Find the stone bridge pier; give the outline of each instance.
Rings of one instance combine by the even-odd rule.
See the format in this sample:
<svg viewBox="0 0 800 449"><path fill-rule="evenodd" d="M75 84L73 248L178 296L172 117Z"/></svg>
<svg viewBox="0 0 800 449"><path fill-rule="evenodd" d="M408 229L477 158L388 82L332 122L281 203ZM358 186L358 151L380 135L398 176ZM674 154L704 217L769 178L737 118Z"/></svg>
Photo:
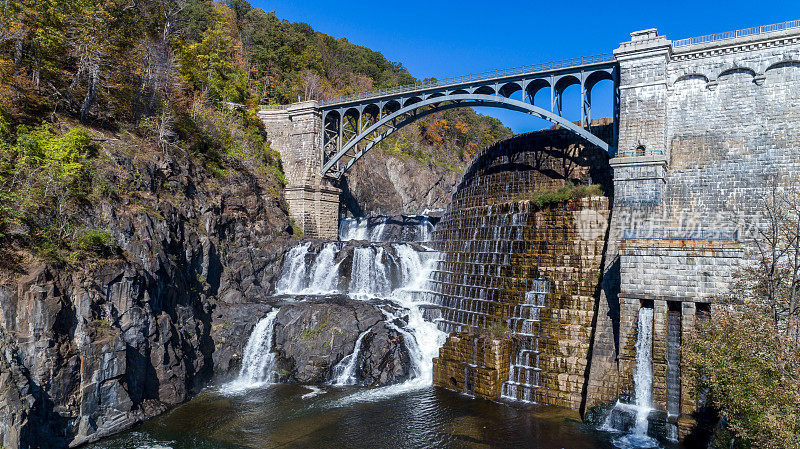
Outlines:
<svg viewBox="0 0 800 449"><path fill-rule="evenodd" d="M307 101L277 108L262 107L259 116L265 126L267 137L272 147L280 153L283 167L287 181L285 194L290 216L307 237L330 239L338 238L339 190L331 180L321 175L322 121L319 105L316 101Z"/></svg>

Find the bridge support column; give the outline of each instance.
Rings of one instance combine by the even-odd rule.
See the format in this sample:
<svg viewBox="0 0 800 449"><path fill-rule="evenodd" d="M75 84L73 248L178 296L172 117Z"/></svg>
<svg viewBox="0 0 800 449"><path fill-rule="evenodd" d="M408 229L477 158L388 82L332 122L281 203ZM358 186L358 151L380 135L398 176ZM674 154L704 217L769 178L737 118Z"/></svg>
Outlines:
<svg viewBox="0 0 800 449"><path fill-rule="evenodd" d="M264 124L271 146L280 153L283 167L287 181L285 192L290 216L294 222L303 232L305 236L317 238L334 239L338 236L339 190L329 180L322 177L320 173L321 166L323 129L319 104L315 101L307 101L283 107L273 108L265 107L260 111L259 116Z"/></svg>

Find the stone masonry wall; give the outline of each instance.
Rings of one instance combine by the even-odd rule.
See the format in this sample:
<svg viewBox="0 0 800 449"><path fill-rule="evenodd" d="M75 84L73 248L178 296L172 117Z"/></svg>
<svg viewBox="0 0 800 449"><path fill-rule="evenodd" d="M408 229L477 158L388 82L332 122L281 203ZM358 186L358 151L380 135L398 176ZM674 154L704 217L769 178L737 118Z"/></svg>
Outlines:
<svg viewBox="0 0 800 449"><path fill-rule="evenodd" d="M291 218L307 237L335 239L338 233L339 195L341 191L320 175L321 161L322 132L321 115L316 101L308 101L277 108L265 108L260 111L259 116L264 124L271 146L281 154L281 160L287 183L285 196Z"/></svg>
<svg viewBox="0 0 800 449"><path fill-rule="evenodd" d="M494 400L500 396L502 384L508 377L511 341L507 339L497 339L466 332L458 332L450 335L444 345L440 348L438 357L433 359L433 385L487 399Z"/></svg>
<svg viewBox="0 0 800 449"><path fill-rule="evenodd" d="M543 277L552 283L552 290L538 316L538 373L535 379L513 379L535 384L536 391L527 400L577 409L581 407L586 380L593 320L609 214L609 198L599 196L576 199L539 208L533 202L541 192L563 187L568 181L603 184L607 179L606 155L599 150L586 147L564 130L549 130L522 136L499 143L478 155L463 178L450 206L434 232L432 245L445 255L432 277L435 300L441 308L440 328L451 333L473 328L497 330L499 325L516 338L524 333L519 328L510 329L512 317L538 278ZM446 343L434 365L438 378L436 385L463 391L464 368L470 363L471 349L459 339ZM496 399L501 391L490 389L479 394L487 397L490 390ZM510 359L505 358L505 374L508 381ZM511 354L517 355L519 343L515 339ZM482 368L468 367L467 372L483 373Z"/></svg>
<svg viewBox="0 0 800 449"><path fill-rule="evenodd" d="M654 406L666 410L667 314L679 314L681 341L694 332L696 309L726 291L732 275L744 260L752 257L752 241L763 215L762 200L770 194L773 183L780 190L800 188L800 30L795 29L675 48L653 30L635 33L614 52L620 62L620 129L618 155L610 161L614 175L614 202L604 269L604 285L594 337L587 405L592 406L630 392L638 309L644 302L654 308L655 321L653 329ZM686 417L694 410L694 399L687 395L687 378L681 374L679 429L685 434L689 425ZM655 116L637 126L627 122Z"/></svg>

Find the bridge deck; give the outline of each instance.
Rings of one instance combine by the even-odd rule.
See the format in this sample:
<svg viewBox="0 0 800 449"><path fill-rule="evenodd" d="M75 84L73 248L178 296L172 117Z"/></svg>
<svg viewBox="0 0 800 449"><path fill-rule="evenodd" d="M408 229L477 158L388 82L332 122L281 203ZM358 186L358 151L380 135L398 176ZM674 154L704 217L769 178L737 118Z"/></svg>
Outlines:
<svg viewBox="0 0 800 449"><path fill-rule="evenodd" d="M611 53L580 57L543 63L466 75L431 81L382 89L323 100L319 103L322 109L329 109L347 104L411 93L420 93L430 90L439 90L450 87L456 88L478 82L499 81L507 81L520 76L542 75L567 69L571 70L601 66L616 62L615 56Z"/></svg>

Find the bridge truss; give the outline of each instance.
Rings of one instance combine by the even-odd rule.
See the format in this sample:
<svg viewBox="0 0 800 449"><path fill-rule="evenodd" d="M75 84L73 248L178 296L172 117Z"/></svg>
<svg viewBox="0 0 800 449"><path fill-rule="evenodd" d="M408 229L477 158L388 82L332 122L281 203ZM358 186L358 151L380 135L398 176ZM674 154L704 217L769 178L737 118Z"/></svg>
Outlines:
<svg viewBox="0 0 800 449"><path fill-rule="evenodd" d="M591 90L598 82L610 79L613 83L613 120L616 129L619 113L619 70L614 56L609 54L549 63L407 86L327 100L321 103L322 122L324 127L322 161L322 175L338 179L367 152L399 129L430 114L459 107L497 107L534 115L567 129L613 155L616 142L606 142L590 132L591 114ZM562 112L562 99L564 91L572 85L580 85L581 118L578 124L564 118ZM547 109L533 104L535 96L541 89L550 89L550 100ZM510 98L522 90L521 100ZM611 134L616 138L616 130Z"/></svg>

